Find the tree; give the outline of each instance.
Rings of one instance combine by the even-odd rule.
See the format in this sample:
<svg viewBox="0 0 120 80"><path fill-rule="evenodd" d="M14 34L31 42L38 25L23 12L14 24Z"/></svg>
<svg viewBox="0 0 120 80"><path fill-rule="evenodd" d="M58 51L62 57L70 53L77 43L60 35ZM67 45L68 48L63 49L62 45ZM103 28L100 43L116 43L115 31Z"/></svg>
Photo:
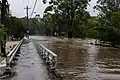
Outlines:
<svg viewBox="0 0 120 80"><path fill-rule="evenodd" d="M23 23L22 19L21 19L14 17L10 17L10 24L8 29L10 30L10 34L14 36L16 38L23 38L24 34L26 33L26 29L24 24Z"/></svg>
<svg viewBox="0 0 120 80"><path fill-rule="evenodd" d="M2 43L3 45L4 41L4 34L5 36L4 28L2 24L0 24L0 43Z"/></svg>
<svg viewBox="0 0 120 80"><path fill-rule="evenodd" d="M100 34L98 33L99 25L98 17L90 17L92 18L88 19L87 26L85 30L86 30L86 36L88 37L95 38L99 38Z"/></svg>
<svg viewBox="0 0 120 80"><path fill-rule="evenodd" d="M3 46L1 45L5 44L4 38L5 34L4 27L0 22L0 45ZM5 56L5 54L4 53L0 53L0 56Z"/></svg>
<svg viewBox="0 0 120 80"><path fill-rule="evenodd" d="M95 6L96 9L100 11L99 20L99 32L101 35L101 39L103 40L110 41L114 43L118 43L120 40L119 36L120 38L119 32L120 34L119 20L120 22L120 9L119 4L120 4L119 0L98 0L98 5Z"/></svg>
<svg viewBox="0 0 120 80"><path fill-rule="evenodd" d="M47 7L45 11L45 13L52 11L56 16L56 20L59 28L61 23L65 23L65 26L67 26L68 37L71 38L73 35L75 31L74 31L75 29L74 28L77 21L79 25L80 23L79 28L81 24L82 26L84 22L85 23L87 20L89 16L89 14L86 10L88 3L90 0L52 0L48 3L51 5Z"/></svg>

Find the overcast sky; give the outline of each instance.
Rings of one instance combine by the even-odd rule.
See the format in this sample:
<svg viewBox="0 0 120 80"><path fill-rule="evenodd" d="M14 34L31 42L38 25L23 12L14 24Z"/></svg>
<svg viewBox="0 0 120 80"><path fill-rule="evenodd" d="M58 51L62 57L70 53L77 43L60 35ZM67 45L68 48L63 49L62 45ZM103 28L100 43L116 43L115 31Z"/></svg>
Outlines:
<svg viewBox="0 0 120 80"><path fill-rule="evenodd" d="M26 6L26 5L30 6L28 7L32 9L29 10L29 13L30 15L33 7L33 3L34 5L35 0L8 0L8 1L10 5L10 9L12 13L13 16L22 17L26 16L26 10L24 9ZM38 0L37 3L35 10L36 14L40 14L41 18L42 17L44 10L48 5L42 3L42 0ZM88 6L88 10L92 16L98 15L96 14L99 12L96 12L98 11L94 12L93 7L96 3L97 0L92 0L90 3L91 6Z"/></svg>

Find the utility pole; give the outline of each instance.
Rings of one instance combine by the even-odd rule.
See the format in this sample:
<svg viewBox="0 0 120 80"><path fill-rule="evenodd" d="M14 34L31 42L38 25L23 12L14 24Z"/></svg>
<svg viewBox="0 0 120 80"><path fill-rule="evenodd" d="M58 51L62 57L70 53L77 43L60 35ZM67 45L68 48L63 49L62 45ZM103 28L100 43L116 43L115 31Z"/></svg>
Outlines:
<svg viewBox="0 0 120 80"><path fill-rule="evenodd" d="M2 4L1 13L1 21L3 25L5 23L5 19L6 9L6 4L7 0L2 0Z"/></svg>
<svg viewBox="0 0 120 80"><path fill-rule="evenodd" d="M26 8L25 7L26 11L27 17L26 15L27 19L27 25L29 25L28 22L29 17L28 16L28 11L30 8L29 9L27 5Z"/></svg>
<svg viewBox="0 0 120 80"><path fill-rule="evenodd" d="M4 26L5 34L4 38L4 42L1 43L1 54L2 52L5 56L6 54L5 55L5 50L6 38L6 18L7 10L6 12L7 6L7 0L2 0L2 4L1 13L1 22Z"/></svg>
<svg viewBox="0 0 120 80"><path fill-rule="evenodd" d="M27 19L27 30L28 28L27 32L28 40L29 38L29 20L28 22L29 17L28 10L30 9L27 5L26 8L23 8L27 10L26 11L27 17L26 15Z"/></svg>

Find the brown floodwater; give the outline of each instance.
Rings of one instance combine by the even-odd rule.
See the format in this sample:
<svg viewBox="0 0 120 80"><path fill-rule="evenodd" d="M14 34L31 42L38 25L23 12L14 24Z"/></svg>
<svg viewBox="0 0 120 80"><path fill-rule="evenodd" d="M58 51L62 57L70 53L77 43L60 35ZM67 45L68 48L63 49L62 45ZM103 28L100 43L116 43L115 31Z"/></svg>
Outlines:
<svg viewBox="0 0 120 80"><path fill-rule="evenodd" d="M41 36L32 36L30 37L34 39L45 46L49 49L51 50L58 55L58 59L57 70L61 76L62 76L63 80L120 80L120 49L109 47L105 47L88 44L92 41L94 41L94 39L87 39L89 38L83 39L69 39L71 40L65 39L61 39L53 37Z"/></svg>

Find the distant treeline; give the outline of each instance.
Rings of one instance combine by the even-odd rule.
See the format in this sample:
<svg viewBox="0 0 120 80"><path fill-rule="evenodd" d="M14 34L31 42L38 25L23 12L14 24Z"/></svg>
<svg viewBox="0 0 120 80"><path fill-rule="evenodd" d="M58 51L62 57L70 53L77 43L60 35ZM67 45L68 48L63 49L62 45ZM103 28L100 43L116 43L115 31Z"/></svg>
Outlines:
<svg viewBox="0 0 120 80"><path fill-rule="evenodd" d="M89 12L86 10L88 5L91 0L50 0L49 2L49 6L45 9L43 19L42 17L42 22L44 22L45 26L49 32L49 34L54 35L55 32L57 32L57 35L60 36L64 35L70 38L75 37L87 37L96 38L101 40L113 42L113 44L116 44L120 43L120 5L120 1L118 0L98 0L96 6L94 6L94 9L99 11L99 15L97 16L90 16ZM44 4L45 3L47 2L44 0Z"/></svg>
<svg viewBox="0 0 120 80"><path fill-rule="evenodd" d="M10 17L8 31L10 35L14 35L16 37L21 37L25 35L27 30L29 30L31 35L34 34L46 35L59 36L64 36L69 38L76 37L84 38L85 37L96 38L101 40L113 42L113 44L118 44L120 40L120 1L118 0L98 0L96 6L94 6L94 9L99 11L99 15L97 16L90 16L89 12L87 10L87 6L90 4L88 3L92 0L50 0L49 2L49 6L45 9L44 13L43 18L33 18L29 19L29 25L26 25L26 18L22 18ZM42 1L45 3L48 3L44 0Z"/></svg>

